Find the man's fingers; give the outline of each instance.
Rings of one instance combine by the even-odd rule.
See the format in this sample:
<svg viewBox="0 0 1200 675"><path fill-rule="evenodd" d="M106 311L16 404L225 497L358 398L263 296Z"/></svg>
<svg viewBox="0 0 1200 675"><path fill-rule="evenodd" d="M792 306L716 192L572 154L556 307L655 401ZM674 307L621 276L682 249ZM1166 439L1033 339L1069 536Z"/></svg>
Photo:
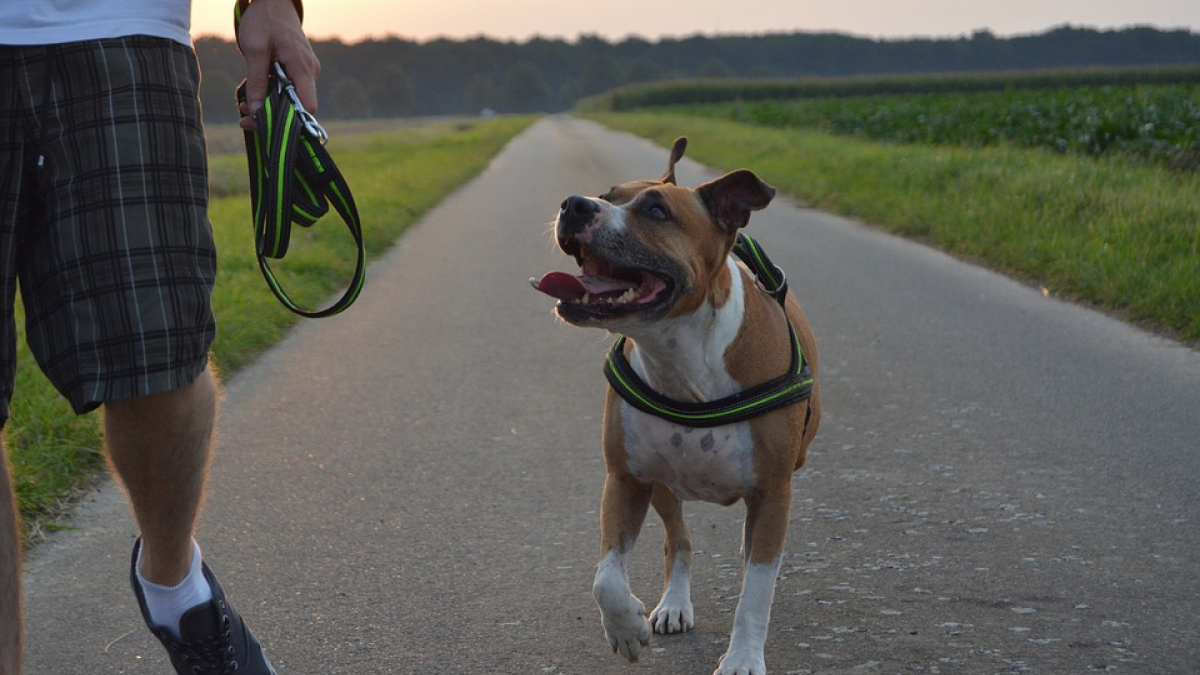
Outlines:
<svg viewBox="0 0 1200 675"><path fill-rule="evenodd" d="M265 52L247 52L245 55L247 67L246 88L246 103L250 114L256 113L263 105L267 94L268 86L268 73L271 66L269 59Z"/></svg>
<svg viewBox="0 0 1200 675"><path fill-rule="evenodd" d="M320 63L307 44L297 41L281 47L274 57L283 67L288 77L292 82L297 95L305 109L315 114L318 106L316 86L316 80L320 71ZM297 38L303 38L301 33Z"/></svg>
<svg viewBox="0 0 1200 675"><path fill-rule="evenodd" d="M294 84L297 95L305 109L316 115L318 105L315 76L310 74L293 77L291 73L285 65L285 70L292 79Z"/></svg>
<svg viewBox="0 0 1200 675"><path fill-rule="evenodd" d="M286 60L280 58L279 60L295 89L296 93L305 109L315 114L318 106L318 100L316 86L316 75L320 65L311 65L300 59ZM262 106L267 95L269 82L267 74L273 67L269 60L260 61L247 56L246 101L249 115L257 112Z"/></svg>
<svg viewBox="0 0 1200 675"><path fill-rule="evenodd" d="M250 114L262 108L268 92L268 77L274 61L280 63L293 83L298 97L307 110L315 112L317 107L316 80L320 70L320 65L301 27L297 6L286 0L268 2L261 0L250 5L243 15L238 41L245 58L247 77L246 98Z"/></svg>

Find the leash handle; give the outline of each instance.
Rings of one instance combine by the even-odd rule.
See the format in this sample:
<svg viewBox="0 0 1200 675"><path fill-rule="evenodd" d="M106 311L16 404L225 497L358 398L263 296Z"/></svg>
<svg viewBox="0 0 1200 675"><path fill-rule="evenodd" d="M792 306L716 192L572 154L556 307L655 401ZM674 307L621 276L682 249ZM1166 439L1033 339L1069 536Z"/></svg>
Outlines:
<svg viewBox="0 0 1200 675"><path fill-rule="evenodd" d="M366 255L359 213L350 188L324 145L329 136L312 115L303 109L282 66L276 63L268 77L268 94L263 106L254 116L255 128L244 132L248 163L252 213L257 261L268 286L287 309L306 318L320 318L340 313L356 300L364 284ZM311 228L332 206L345 223L357 247L355 272L344 294L328 308L313 311L300 306L286 292L268 263L268 258L282 259L288 251L292 224ZM239 104L245 101L247 85L244 81L236 91Z"/></svg>
<svg viewBox="0 0 1200 675"><path fill-rule="evenodd" d="M321 318L339 313L351 305L361 292L365 278L366 254L358 210L349 186L324 146L330 136L313 114L305 109L281 63L273 63L268 79L268 94L263 106L254 116L255 128L244 132L248 165L256 255L260 270L270 289L288 310L308 318ZM346 225L357 247L355 268L351 281L342 296L326 309L312 310L302 307L289 296L268 263L268 258L282 259L289 248L292 223L309 228L329 211L331 203ZM235 38L239 34L241 21L252 0L236 0L234 7ZM244 80L235 91L239 106L247 100L246 84ZM301 0L292 0L301 22L304 14Z"/></svg>

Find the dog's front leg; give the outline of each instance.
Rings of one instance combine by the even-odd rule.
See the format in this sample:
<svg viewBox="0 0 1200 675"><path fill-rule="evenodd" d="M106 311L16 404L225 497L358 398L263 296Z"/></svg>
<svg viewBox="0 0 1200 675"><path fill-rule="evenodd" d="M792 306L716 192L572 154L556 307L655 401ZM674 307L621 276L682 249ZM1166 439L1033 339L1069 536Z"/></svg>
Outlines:
<svg viewBox="0 0 1200 675"><path fill-rule="evenodd" d="M692 552L692 544L682 510L682 500L669 488L657 482L653 487L651 503L662 519L664 526L664 561L665 579L662 599L651 613L650 622L655 632L660 634L681 633L690 630L695 624L694 611L690 596Z"/></svg>
<svg viewBox="0 0 1200 675"><path fill-rule="evenodd" d="M744 569L742 592L736 609L729 647L713 675L766 675L766 670L764 653L776 580L780 567L787 529L791 495L791 485L789 480L785 483L756 493L746 499L747 510L743 547Z"/></svg>
<svg viewBox="0 0 1200 675"><path fill-rule="evenodd" d="M647 512L651 491L650 486L641 484L627 474L620 475L610 472L606 478L601 509L602 535L602 557L595 576L593 593L601 612L604 631L611 648L633 662L637 661L644 646L649 642L651 630L643 603L632 594L627 575L627 562Z"/></svg>

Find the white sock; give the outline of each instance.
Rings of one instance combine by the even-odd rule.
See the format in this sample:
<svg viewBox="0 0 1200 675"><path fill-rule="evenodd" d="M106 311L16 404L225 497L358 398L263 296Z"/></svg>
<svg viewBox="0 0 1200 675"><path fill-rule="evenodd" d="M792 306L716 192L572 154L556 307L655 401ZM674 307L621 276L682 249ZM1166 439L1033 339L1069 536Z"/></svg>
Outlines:
<svg viewBox="0 0 1200 675"><path fill-rule="evenodd" d="M212 589L202 573L201 562L201 551L193 539L193 557L189 573L177 586L169 587L160 585L147 581L143 576L141 570L141 550L136 567L137 578L142 588L150 618L154 624L167 629L176 637L180 637L180 620L187 611L212 599Z"/></svg>

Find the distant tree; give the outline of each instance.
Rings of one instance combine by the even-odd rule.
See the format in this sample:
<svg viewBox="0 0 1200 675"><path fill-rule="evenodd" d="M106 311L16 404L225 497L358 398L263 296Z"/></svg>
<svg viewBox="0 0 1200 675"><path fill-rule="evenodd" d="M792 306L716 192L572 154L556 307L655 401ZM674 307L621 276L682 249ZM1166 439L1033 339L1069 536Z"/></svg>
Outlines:
<svg viewBox="0 0 1200 675"><path fill-rule="evenodd" d="M367 88L360 82L352 78L342 78L335 83L332 92L333 116L345 119L358 119L370 117L370 99Z"/></svg>
<svg viewBox="0 0 1200 675"><path fill-rule="evenodd" d="M757 64L746 70L746 76L753 78L767 78L778 77L779 75L774 69L764 64Z"/></svg>
<svg viewBox="0 0 1200 675"><path fill-rule="evenodd" d="M624 79L624 83L635 83L656 81L665 78L664 73L661 67L654 61L647 57L640 57L632 62L626 69Z"/></svg>
<svg viewBox="0 0 1200 675"><path fill-rule="evenodd" d="M592 57L587 64L580 84L581 94L588 95L601 93L612 89L619 84L619 75L615 60L606 54L602 54Z"/></svg>
<svg viewBox="0 0 1200 675"><path fill-rule="evenodd" d="M368 90L372 113L377 116L386 117L398 117L411 114L414 106L413 86L403 68L394 62L386 62L379 65L372 74L369 81Z"/></svg>
<svg viewBox="0 0 1200 675"><path fill-rule="evenodd" d="M371 108L371 100L347 112L334 95L335 87L347 76L366 84L380 63L401 63L415 93L412 114L440 114L491 107L502 111L509 102L523 109L552 109L571 96L570 81L581 95L592 89L610 86L604 63L616 64L617 83L696 76L706 60L719 57L701 70L710 77L772 73L780 77L1043 69L1057 67L1137 66L1200 63L1200 33L1184 30L1165 31L1146 27L1102 31L1063 26L1042 33L1007 37L977 31L953 38L878 40L833 33L778 33L755 36L696 36L655 40L629 39L614 43L592 34L574 41L540 38L519 42L480 37L462 41L445 39L419 42L394 38L347 43L339 40L315 40L313 46L323 68L317 83L321 116L360 115ZM226 91L241 78L246 65L231 41L202 36L194 42L204 75L202 97L209 120L229 119L231 106ZM545 89L506 99L509 66L521 62L537 68ZM469 84L478 76L490 77L495 96L482 106L484 87L469 85L476 94L467 95ZM596 68L585 88L583 76L590 66ZM521 68L514 75L513 87L518 85Z"/></svg>
<svg viewBox="0 0 1200 675"><path fill-rule="evenodd" d="M486 109L495 109L499 104L499 93L493 83L491 76L487 74L477 73L467 83L464 94L464 103L468 113L478 113Z"/></svg>
<svg viewBox="0 0 1200 675"><path fill-rule="evenodd" d="M598 34L594 33L589 33L580 35L577 41L578 48L587 51L596 51L606 49L610 47L610 43L605 38Z"/></svg>
<svg viewBox="0 0 1200 675"><path fill-rule="evenodd" d="M560 86L558 94L558 104L556 108L565 110L571 108L582 97L580 93L580 88L577 80L567 80Z"/></svg>
<svg viewBox="0 0 1200 675"><path fill-rule="evenodd" d="M548 110L551 105L551 91L545 75L541 69L527 61L520 61L513 65L508 72L501 97L501 107L507 112L539 112Z"/></svg>
<svg viewBox="0 0 1200 675"><path fill-rule="evenodd" d="M703 78L729 78L734 76L735 74L731 67L723 60L718 57L713 56L705 60L697 70L696 75Z"/></svg>
<svg viewBox="0 0 1200 675"><path fill-rule="evenodd" d="M214 67L205 70L201 79L200 94L203 116L206 123L229 123L238 121L239 115L236 103L235 92L238 82L229 72L221 68Z"/></svg>

